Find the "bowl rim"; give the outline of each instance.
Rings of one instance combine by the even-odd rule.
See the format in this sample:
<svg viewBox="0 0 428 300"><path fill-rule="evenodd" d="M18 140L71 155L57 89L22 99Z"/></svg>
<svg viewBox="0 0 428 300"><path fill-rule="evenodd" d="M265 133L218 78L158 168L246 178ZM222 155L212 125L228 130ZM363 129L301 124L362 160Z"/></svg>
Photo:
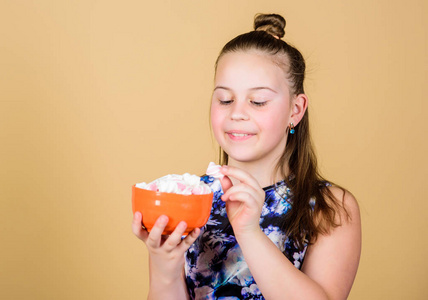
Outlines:
<svg viewBox="0 0 428 300"><path fill-rule="evenodd" d="M212 189L210 193L202 194L183 194L167 192L163 192L150 190L137 187L135 183L132 187L132 188L141 190L147 193L150 193L159 196L163 196L161 195L168 196L170 195L176 197L176 196L183 197L192 197L190 198L197 197L206 197L213 194L213 193Z"/></svg>

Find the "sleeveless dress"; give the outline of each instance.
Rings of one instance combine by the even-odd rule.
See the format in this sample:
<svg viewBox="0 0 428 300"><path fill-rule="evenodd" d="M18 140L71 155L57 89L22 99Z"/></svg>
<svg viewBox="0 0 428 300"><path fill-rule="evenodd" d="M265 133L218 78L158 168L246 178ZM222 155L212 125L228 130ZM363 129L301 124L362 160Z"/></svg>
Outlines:
<svg viewBox="0 0 428 300"><path fill-rule="evenodd" d="M225 202L220 199L223 193L220 182L209 176L202 176L201 180L209 184L214 193L211 214L207 223L201 230L201 234L188 250L185 255L186 260L185 267L186 282L189 295L191 299L219 299L226 300L249 299L264 299L245 261L241 250L237 242L226 214ZM283 180L264 189L266 196L260 219L260 226L263 231L299 270L303 262L307 247L307 243L300 252L295 245L294 241L287 237L285 233L280 229L284 214L291 208L291 191Z"/></svg>

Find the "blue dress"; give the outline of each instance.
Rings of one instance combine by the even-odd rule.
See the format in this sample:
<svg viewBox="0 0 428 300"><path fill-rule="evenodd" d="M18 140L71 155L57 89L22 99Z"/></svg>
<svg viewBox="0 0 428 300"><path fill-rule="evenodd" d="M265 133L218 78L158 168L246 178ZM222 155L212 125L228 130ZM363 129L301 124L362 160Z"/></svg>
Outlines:
<svg viewBox="0 0 428 300"><path fill-rule="evenodd" d="M210 217L206 225L201 229L201 233L198 238L186 253L185 273L188 292L191 299L221 299L226 300L249 299L264 299L254 280L234 235L233 230L227 218L225 204L220 198L223 193L219 180L215 180L211 177L205 176L200 179L209 184L214 193L213 204ZM292 195L290 190L283 180L274 185L264 188L266 195L260 219L260 226L263 231L295 266L300 270L307 247L306 243L302 251L298 250L294 242L281 229L283 217L291 207L290 199Z"/></svg>

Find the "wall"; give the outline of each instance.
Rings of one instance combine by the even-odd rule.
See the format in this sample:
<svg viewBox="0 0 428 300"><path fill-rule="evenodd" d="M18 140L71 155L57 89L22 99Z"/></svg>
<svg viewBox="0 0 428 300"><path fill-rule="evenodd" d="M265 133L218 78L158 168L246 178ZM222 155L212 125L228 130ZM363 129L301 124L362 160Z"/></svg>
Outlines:
<svg viewBox="0 0 428 300"><path fill-rule="evenodd" d="M252 29L252 17L259 12L278 12L287 19L286 40L298 47L306 57L308 65L307 92L309 96L313 132L322 171L330 179L350 189L359 200L363 225L363 251L358 275L349 299L426 299L428 291L426 283L428 265L424 258L428 251L427 234L426 158L427 148L426 102L427 86L427 1L405 1L243 1L3 1L0 7L0 299L145 299L148 286L148 268L146 247L131 234L131 184L152 179L168 173L203 173L208 162L216 158L216 149L209 131L208 112L213 76L213 64L220 49L230 38Z"/></svg>

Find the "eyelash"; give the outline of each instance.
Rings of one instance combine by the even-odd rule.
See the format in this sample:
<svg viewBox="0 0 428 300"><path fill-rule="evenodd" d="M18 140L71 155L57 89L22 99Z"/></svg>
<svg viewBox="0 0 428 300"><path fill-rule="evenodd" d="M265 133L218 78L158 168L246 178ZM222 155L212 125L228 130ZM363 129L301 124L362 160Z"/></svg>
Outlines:
<svg viewBox="0 0 428 300"><path fill-rule="evenodd" d="M259 101L251 101L252 104L256 106L261 107L267 104L267 101L257 102ZM231 103L235 100L219 100L220 105L228 105L233 104Z"/></svg>
<svg viewBox="0 0 428 300"><path fill-rule="evenodd" d="M220 105L228 105L232 103L234 101L232 100L219 100Z"/></svg>
<svg viewBox="0 0 428 300"><path fill-rule="evenodd" d="M259 101L251 101L251 103L259 107L263 106L267 104L267 101L257 102Z"/></svg>

